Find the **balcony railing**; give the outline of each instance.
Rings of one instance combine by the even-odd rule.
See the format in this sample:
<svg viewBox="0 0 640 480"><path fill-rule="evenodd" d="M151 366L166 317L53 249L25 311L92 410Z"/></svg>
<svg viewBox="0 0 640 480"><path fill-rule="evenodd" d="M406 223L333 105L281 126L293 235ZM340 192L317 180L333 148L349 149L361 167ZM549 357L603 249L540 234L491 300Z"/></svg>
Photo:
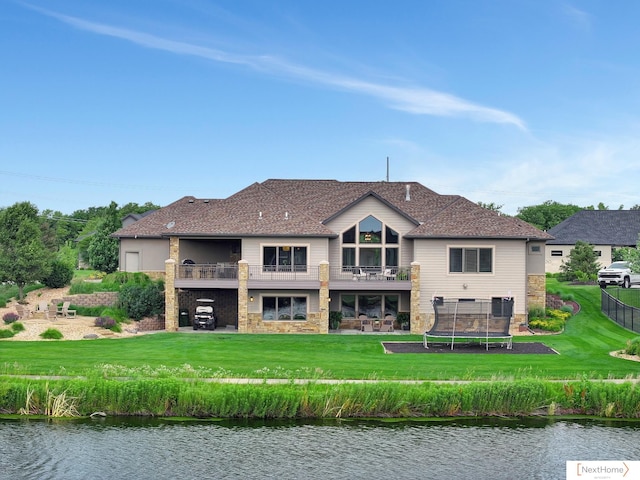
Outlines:
<svg viewBox="0 0 640 480"><path fill-rule="evenodd" d="M219 263L217 264L197 264L177 265L177 279L186 280L213 280L217 279L224 280L233 280L238 278L238 264Z"/></svg>
<svg viewBox="0 0 640 480"><path fill-rule="evenodd" d="M261 265L255 266L253 265L249 267L249 280L264 281L319 281L319 266L285 265Z"/></svg>
<svg viewBox="0 0 640 480"><path fill-rule="evenodd" d="M410 267L391 267L355 266L349 266L347 267L330 267L330 280L347 280L369 282L387 282L410 281Z"/></svg>
<svg viewBox="0 0 640 480"><path fill-rule="evenodd" d="M343 281L376 282L380 283L399 282L406 283L410 281L411 267L388 267L384 268L367 266L357 267L338 267L329 268L329 281ZM320 281L319 266L283 265L250 265L248 269L249 281L264 282L316 282ZM238 279L238 265L229 263L220 263L216 264L182 264L176 266L176 278L180 280L199 281L226 281Z"/></svg>

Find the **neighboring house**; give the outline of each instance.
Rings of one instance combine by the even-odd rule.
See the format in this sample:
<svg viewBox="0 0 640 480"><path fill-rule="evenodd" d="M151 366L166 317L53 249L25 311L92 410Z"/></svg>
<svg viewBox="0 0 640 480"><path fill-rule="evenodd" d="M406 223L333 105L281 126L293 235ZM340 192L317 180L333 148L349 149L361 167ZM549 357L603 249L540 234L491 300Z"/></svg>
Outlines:
<svg viewBox="0 0 640 480"><path fill-rule="evenodd" d="M457 195L441 195L415 182L341 182L333 180L271 180L251 185L226 199L200 199L185 197L113 233L120 241L120 268L126 272L134 269L165 277L166 330L177 330L183 309L193 312L198 298L214 298L220 326L234 326L239 332L328 333L329 311L342 312L342 328L358 328L360 315L378 319L409 312L412 332L422 334L433 316L432 297L492 299L499 303L505 296L514 299L514 326L525 322L529 304L545 305L545 242L553 237L519 219L498 214Z"/></svg>
<svg viewBox="0 0 640 480"><path fill-rule="evenodd" d="M559 273L562 261L567 261L570 253L578 240L591 244L598 255L601 266L609 266L612 262L612 252L614 248L627 247L636 247L640 231L640 210L583 210L576 213L548 231L554 239L547 241L546 256L546 271L550 273Z"/></svg>
<svg viewBox="0 0 640 480"><path fill-rule="evenodd" d="M122 222L122 227L126 227L155 212L157 210L149 210L141 214L135 213L130 213L123 217Z"/></svg>

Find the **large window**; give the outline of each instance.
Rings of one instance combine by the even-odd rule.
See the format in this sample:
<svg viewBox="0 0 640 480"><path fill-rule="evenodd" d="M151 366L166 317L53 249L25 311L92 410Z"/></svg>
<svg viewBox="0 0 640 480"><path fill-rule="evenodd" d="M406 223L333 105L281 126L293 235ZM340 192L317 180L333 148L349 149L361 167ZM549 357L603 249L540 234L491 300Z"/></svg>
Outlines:
<svg viewBox="0 0 640 480"><path fill-rule="evenodd" d="M365 315L369 318L377 318L381 319L388 315L396 317L398 312L398 295L371 295L365 294L361 295L351 294L343 294L341 297L341 310L343 318L356 318L361 315Z"/></svg>
<svg viewBox="0 0 640 480"><path fill-rule="evenodd" d="M296 271L298 272L307 270L307 246L264 246L263 251L264 271Z"/></svg>
<svg viewBox="0 0 640 480"><path fill-rule="evenodd" d="M342 233L342 267L373 267L377 269L384 267L399 267L399 234L393 229L374 217L370 215Z"/></svg>
<svg viewBox="0 0 640 480"><path fill-rule="evenodd" d="M277 320L284 321L299 320L307 320L307 297L294 297L286 296L272 297L266 296L262 298L262 312L263 320Z"/></svg>
<svg viewBox="0 0 640 480"><path fill-rule="evenodd" d="M491 273L493 266L493 248L450 248L449 253L449 273Z"/></svg>

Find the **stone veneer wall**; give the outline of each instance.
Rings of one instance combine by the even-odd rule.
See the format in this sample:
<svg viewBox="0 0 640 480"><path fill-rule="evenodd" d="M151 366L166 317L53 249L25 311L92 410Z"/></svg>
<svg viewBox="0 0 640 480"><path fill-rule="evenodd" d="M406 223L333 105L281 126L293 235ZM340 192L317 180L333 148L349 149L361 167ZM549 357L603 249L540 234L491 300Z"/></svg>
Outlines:
<svg viewBox="0 0 640 480"><path fill-rule="evenodd" d="M112 306L116 305L118 298L118 292L98 292L91 294L80 294L68 296L64 296L61 300L71 302L73 305L85 307L108 306Z"/></svg>
<svg viewBox="0 0 640 480"><path fill-rule="evenodd" d="M421 300L420 293L420 272L421 268L419 262L411 262L411 284L410 307L410 332L413 334L423 334L426 330L427 315L420 311L420 304Z"/></svg>
<svg viewBox="0 0 640 480"><path fill-rule="evenodd" d="M293 321L289 320L285 321L264 321L260 313L249 313L247 321L247 332L256 333L328 333L327 321L324 321L320 312L309 312L306 321Z"/></svg>
<svg viewBox="0 0 640 480"><path fill-rule="evenodd" d="M138 331L150 331L165 330L165 321L164 316L159 316L155 318L146 318L139 320L136 324Z"/></svg>
<svg viewBox="0 0 640 480"><path fill-rule="evenodd" d="M542 274L538 275L528 274L527 297L527 304L525 310L527 311L532 306L539 306L544 308L546 304L546 275Z"/></svg>

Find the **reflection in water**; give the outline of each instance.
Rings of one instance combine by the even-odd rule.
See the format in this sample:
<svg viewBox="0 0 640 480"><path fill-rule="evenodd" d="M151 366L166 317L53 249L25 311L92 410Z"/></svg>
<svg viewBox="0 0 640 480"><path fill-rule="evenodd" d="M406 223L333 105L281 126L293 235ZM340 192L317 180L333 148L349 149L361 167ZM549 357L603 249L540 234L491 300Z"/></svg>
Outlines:
<svg viewBox="0 0 640 480"><path fill-rule="evenodd" d="M27 420L0 422L0 479L111 479L118 478L161 479L256 478L290 479L313 478L352 479L480 478L505 479L521 478L548 479L564 478L566 460L635 460L640 458L640 422L483 420L477 421L417 422L407 421L387 423L375 421L305 422L181 422L153 420L102 419L98 421L70 421L54 422Z"/></svg>

